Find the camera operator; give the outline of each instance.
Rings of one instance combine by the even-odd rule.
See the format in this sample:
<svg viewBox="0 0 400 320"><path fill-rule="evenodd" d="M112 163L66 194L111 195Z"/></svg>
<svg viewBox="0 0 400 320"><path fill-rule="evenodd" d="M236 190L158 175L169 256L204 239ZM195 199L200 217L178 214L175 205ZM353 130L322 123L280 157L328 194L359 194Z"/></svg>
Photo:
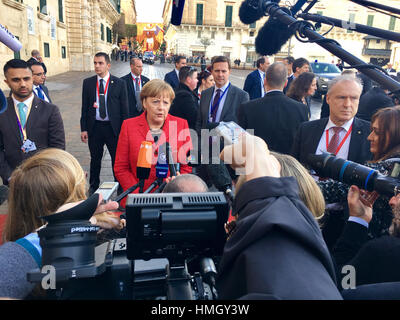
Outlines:
<svg viewBox="0 0 400 320"><path fill-rule="evenodd" d="M247 173L239 178L244 182L239 186L233 210L238 216L236 230L226 243L220 265L217 285L220 299L342 299L335 283L335 273L331 257L325 244L318 225L313 216L300 199L298 185L294 177L281 177L281 166L275 157L271 155L265 142L260 138L244 134L236 144L225 147L220 156L226 164L232 158L232 169L244 168Z"/></svg>
<svg viewBox="0 0 400 320"><path fill-rule="evenodd" d="M41 267L41 248L37 230L45 224L40 217L50 215L58 211L64 211L70 206L86 199L86 177L78 161L70 154L60 149L46 149L36 154L22 163L13 173L11 177L8 204L8 214L5 226L4 235L5 244L0 247L0 258L2 269L0 277L0 296L22 299L30 293L34 286L26 280L26 273L34 268ZM115 228L120 229L122 225L121 219L106 211L118 209L118 203L112 202L100 205L102 199L100 198L98 207L90 222L104 228ZM39 289L32 292L35 296L40 293Z"/></svg>
<svg viewBox="0 0 400 320"><path fill-rule="evenodd" d="M172 178L167 179L168 183L163 190L162 193L180 193L189 192L194 193L207 192L208 188L205 182L199 177L193 174L188 174L180 175L178 172L178 175Z"/></svg>
<svg viewBox="0 0 400 320"><path fill-rule="evenodd" d="M398 271L400 267L400 195L398 194L392 197L389 202L392 209L393 215L392 223L389 229L390 235L383 236L379 238L368 241L368 225L372 219L373 213L372 207L377 195L375 192L370 193L360 189L355 186L351 186L348 193L348 199L350 219L345 226L343 233L339 239L333 251L333 255L339 271L341 270L343 265L354 265L357 285L400 281L400 274Z"/></svg>

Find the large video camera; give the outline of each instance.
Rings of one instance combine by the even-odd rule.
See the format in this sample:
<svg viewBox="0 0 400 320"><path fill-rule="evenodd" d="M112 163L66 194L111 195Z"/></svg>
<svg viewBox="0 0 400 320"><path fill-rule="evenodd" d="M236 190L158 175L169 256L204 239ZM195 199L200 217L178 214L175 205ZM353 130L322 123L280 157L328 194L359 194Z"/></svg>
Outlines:
<svg viewBox="0 0 400 320"><path fill-rule="evenodd" d="M400 159L396 158L387 160L386 162L390 171L388 171L388 175L383 175L378 171L371 168L351 161L338 158L331 154L327 153L323 153L319 155L313 154L308 155L307 162L320 178L331 178L335 180L343 182L350 185L355 185L368 191L376 191L380 194L392 197L400 192Z"/></svg>
<svg viewBox="0 0 400 320"><path fill-rule="evenodd" d="M216 268L213 260L221 255L226 239L224 225L228 217L228 205L223 192L202 193L129 194L126 207L126 238L113 239L96 246L98 227L90 224L89 220L96 209L99 197L96 193L80 204L66 211L43 217L48 222L47 226L38 231L43 252L42 257L42 270L36 269L28 273L29 281L43 284L44 279L48 282L47 273L41 273L44 266L54 267L55 284L48 291L48 297L58 299L169 299L173 300L198 299L215 299L217 295L215 287Z"/></svg>

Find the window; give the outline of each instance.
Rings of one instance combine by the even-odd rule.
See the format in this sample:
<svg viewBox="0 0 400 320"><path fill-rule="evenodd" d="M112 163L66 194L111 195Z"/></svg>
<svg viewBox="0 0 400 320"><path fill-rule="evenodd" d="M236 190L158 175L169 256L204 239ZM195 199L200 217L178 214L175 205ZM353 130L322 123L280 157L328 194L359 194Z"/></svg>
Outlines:
<svg viewBox="0 0 400 320"><path fill-rule="evenodd" d="M367 25L372 27L373 25L374 15L368 15L367 24Z"/></svg>
<svg viewBox="0 0 400 320"><path fill-rule="evenodd" d="M317 11L317 14L322 16L323 15L323 11ZM321 28L321 27L319 27L315 29L317 30L315 31L319 31Z"/></svg>
<svg viewBox="0 0 400 320"><path fill-rule="evenodd" d="M211 39L215 39L215 31L212 31L211 34Z"/></svg>
<svg viewBox="0 0 400 320"><path fill-rule="evenodd" d="M201 38L201 30L198 30L197 35L198 38Z"/></svg>
<svg viewBox="0 0 400 320"><path fill-rule="evenodd" d="M106 29L107 41L108 43L112 43L112 31L111 29L107 27Z"/></svg>
<svg viewBox="0 0 400 320"><path fill-rule="evenodd" d="M100 29L101 33L101 40L103 40L103 42L105 38L104 35L104 26L102 23L100 27L101 31Z"/></svg>
<svg viewBox="0 0 400 320"><path fill-rule="evenodd" d="M233 6L226 6L226 12L225 23L225 27L232 27L232 18Z"/></svg>
<svg viewBox="0 0 400 320"><path fill-rule="evenodd" d="M203 4L197 4L196 15L196 25L203 25Z"/></svg>
<svg viewBox="0 0 400 320"><path fill-rule="evenodd" d="M47 14L47 4L46 0L40 0L40 13L45 14Z"/></svg>
<svg viewBox="0 0 400 320"><path fill-rule="evenodd" d="M349 15L349 19L347 20L351 23L347 26L347 33L352 33L352 30L350 30L350 26L351 28L350 24L353 23L354 23L355 19L355 15L354 13L350 13Z"/></svg>
<svg viewBox="0 0 400 320"><path fill-rule="evenodd" d="M21 51L14 51L14 59L21 59L20 52ZM14 37L19 40L19 37L17 36Z"/></svg>
<svg viewBox="0 0 400 320"><path fill-rule="evenodd" d="M58 7L59 13L58 11L59 16L59 20L60 22L64 22L63 17L63 0L58 0Z"/></svg>
<svg viewBox="0 0 400 320"><path fill-rule="evenodd" d="M376 42L378 44L380 44L380 39L377 39Z"/></svg>
<svg viewBox="0 0 400 320"><path fill-rule="evenodd" d="M390 19L389 26L389 30L392 31L395 29L396 19L395 17L391 16Z"/></svg>
<svg viewBox="0 0 400 320"><path fill-rule="evenodd" d="M249 32L250 37L254 37L255 33L254 31L250 31L250 34Z"/></svg>
<svg viewBox="0 0 400 320"><path fill-rule="evenodd" d="M50 48L49 43L44 43L44 57L50 57Z"/></svg>
<svg viewBox="0 0 400 320"><path fill-rule="evenodd" d="M256 28L256 22L255 22L251 24L248 26L251 28Z"/></svg>
<svg viewBox="0 0 400 320"><path fill-rule="evenodd" d="M227 32L226 35L226 40L231 40L231 32Z"/></svg>
<svg viewBox="0 0 400 320"><path fill-rule="evenodd" d="M61 53L62 59L65 59L66 57L66 48L67 47L63 46L61 48Z"/></svg>

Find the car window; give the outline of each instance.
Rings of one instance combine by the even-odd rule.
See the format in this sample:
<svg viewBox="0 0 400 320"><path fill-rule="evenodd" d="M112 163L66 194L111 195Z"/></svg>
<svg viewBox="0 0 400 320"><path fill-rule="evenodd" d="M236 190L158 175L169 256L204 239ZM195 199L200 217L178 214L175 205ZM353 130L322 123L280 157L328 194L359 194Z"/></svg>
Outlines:
<svg viewBox="0 0 400 320"><path fill-rule="evenodd" d="M340 73L340 69L335 65L326 63L313 63L312 62L311 67L314 73Z"/></svg>

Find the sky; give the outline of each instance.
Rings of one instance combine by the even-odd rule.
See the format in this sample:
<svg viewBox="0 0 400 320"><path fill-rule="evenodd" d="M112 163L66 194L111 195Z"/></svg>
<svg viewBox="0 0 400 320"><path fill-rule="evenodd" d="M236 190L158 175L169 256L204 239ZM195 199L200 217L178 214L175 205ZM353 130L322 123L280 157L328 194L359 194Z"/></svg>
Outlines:
<svg viewBox="0 0 400 320"><path fill-rule="evenodd" d="M163 22L162 15L165 0L136 0L135 4L136 6L137 18L137 22L151 22L155 23L159 22Z"/></svg>

